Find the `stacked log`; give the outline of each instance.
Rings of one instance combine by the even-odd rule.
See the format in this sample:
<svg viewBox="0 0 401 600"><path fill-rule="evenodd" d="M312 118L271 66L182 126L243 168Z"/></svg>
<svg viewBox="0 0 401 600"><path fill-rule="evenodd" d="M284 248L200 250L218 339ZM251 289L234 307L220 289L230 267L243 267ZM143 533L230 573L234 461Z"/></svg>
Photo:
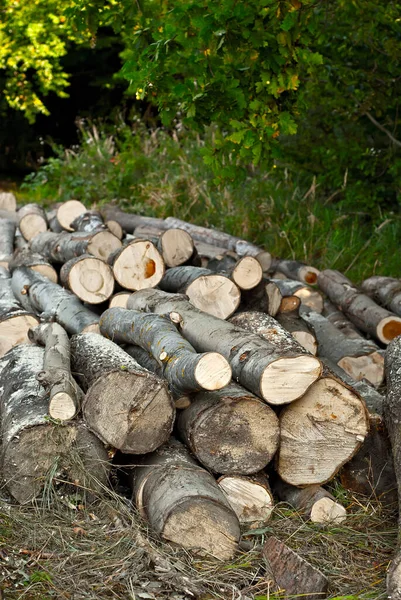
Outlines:
<svg viewBox="0 0 401 600"><path fill-rule="evenodd" d="M290 279L296 280L309 285L316 284L319 272L316 268L299 262L294 260L274 260L271 266L271 270L275 270L283 274Z"/></svg>
<svg viewBox="0 0 401 600"><path fill-rule="evenodd" d="M57 270L40 254L32 252L28 247L23 249L17 249L9 263L8 267L11 274L19 267L27 267L37 272L51 280L52 282L57 283L58 279Z"/></svg>
<svg viewBox="0 0 401 600"><path fill-rule="evenodd" d="M241 525L251 529L263 526L271 517L274 506L274 501L272 492L269 485L268 479L265 473L262 472L252 476L224 475L218 479L218 483L235 513Z"/></svg>
<svg viewBox="0 0 401 600"><path fill-rule="evenodd" d="M107 260L111 254L121 248L121 241L108 231L96 231L91 233L79 232L70 233L66 232L57 233L51 232L40 233L33 238L30 246L32 251L42 255L51 263L64 263L83 254L90 254L100 259Z"/></svg>
<svg viewBox="0 0 401 600"><path fill-rule="evenodd" d="M99 304L109 299L113 293L114 289L114 279L112 270L106 262L88 254L83 254L64 263L60 271L60 281L63 286L71 291L83 302L91 304Z"/></svg>
<svg viewBox="0 0 401 600"><path fill-rule="evenodd" d="M15 221L9 218L0 218L0 266L8 267L8 264L13 254L14 248L14 239L16 227Z"/></svg>
<svg viewBox="0 0 401 600"><path fill-rule="evenodd" d="M389 277L373 276L363 281L361 285L361 289L376 302L397 315L401 317L401 280Z"/></svg>
<svg viewBox="0 0 401 600"><path fill-rule="evenodd" d="M162 257L153 243L148 240L135 239L109 256L109 263L112 267L115 280L122 287L131 290L139 290L157 286L163 277L165 270L165 265Z"/></svg>
<svg viewBox="0 0 401 600"><path fill-rule="evenodd" d="M291 296L295 296L300 299L302 304L317 312L321 313L323 309L323 299L321 294L307 285L297 281L286 279L278 279L272 278L272 280L278 287L283 297Z"/></svg>

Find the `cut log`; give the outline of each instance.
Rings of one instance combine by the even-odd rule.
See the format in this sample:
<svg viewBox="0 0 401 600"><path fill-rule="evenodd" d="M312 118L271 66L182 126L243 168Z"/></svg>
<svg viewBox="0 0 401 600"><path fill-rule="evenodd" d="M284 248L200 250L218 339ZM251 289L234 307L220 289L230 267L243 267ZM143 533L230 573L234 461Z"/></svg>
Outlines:
<svg viewBox="0 0 401 600"><path fill-rule="evenodd" d="M226 475L218 479L218 483L226 496L228 501L238 518L240 524L248 528L253 529L263 526L271 517L274 505L273 495L272 495L267 477L264 473L259 473L253 476Z"/></svg>
<svg viewBox="0 0 401 600"><path fill-rule="evenodd" d="M28 342L28 332L30 328L38 324L38 318L31 312L26 312L14 296L12 289L10 274L5 268L0 267L0 357L16 345Z"/></svg>
<svg viewBox="0 0 401 600"><path fill-rule="evenodd" d="M321 600L327 597L327 593L329 581L322 573L289 547L275 537L269 537L265 543L262 552L267 564L267 571L273 578L276 584L280 590L285 590L285 598L296 597L294 596L304 597L310 600Z"/></svg>
<svg viewBox="0 0 401 600"><path fill-rule="evenodd" d="M256 287L249 291L241 291L241 310L264 312L275 318L279 310L283 297L280 290L276 284L264 278Z"/></svg>
<svg viewBox="0 0 401 600"><path fill-rule="evenodd" d="M231 278L241 290L250 290L254 288L262 281L263 273L260 263L254 258L249 256L243 257L237 261L226 254L223 258L210 260L208 263L208 269L218 273L224 274Z"/></svg>
<svg viewBox="0 0 401 600"><path fill-rule="evenodd" d="M255 245L247 241L217 230L207 228L189 223L173 217L169 217L164 221L166 229L175 228L183 229L192 235L192 239L222 247L235 252L241 257L246 256L253 256L259 261L262 267L263 271L267 271L270 267L271 263L271 257L270 253Z"/></svg>
<svg viewBox="0 0 401 600"><path fill-rule="evenodd" d="M164 219L142 216L124 212L116 206L107 205L101 208L101 213L105 221L112 220L117 222L125 232L132 234L138 226L155 227L163 230L167 228L164 225Z"/></svg>
<svg viewBox="0 0 401 600"><path fill-rule="evenodd" d="M223 257L227 255L236 260L240 259L237 253L215 245L209 244L196 240L195 245L198 255L202 258L209 260L217 258L218 259Z"/></svg>
<svg viewBox="0 0 401 600"><path fill-rule="evenodd" d="M0 393L2 400L0 405L2 444L2 476L11 495L20 503L26 503L39 495L48 480L50 473L53 480L59 478L64 481L69 481L83 488L94 489L106 485L109 467L107 453L102 444L83 424L75 422L62 426L50 423L48 419L48 397L46 391L39 386L36 376L43 370L44 350L37 346L24 344L10 350L0 361Z"/></svg>
<svg viewBox="0 0 401 600"><path fill-rule="evenodd" d="M140 465L134 470L133 485L133 498L142 515L148 520L151 527L165 539L191 550L197 550L223 560L230 560L237 550L240 533L239 523L224 494L212 476L194 461L184 447L173 439L154 453L141 458Z"/></svg>
<svg viewBox="0 0 401 600"><path fill-rule="evenodd" d="M52 232L59 233L65 231L60 224L57 218L57 208L62 205L59 202L58 206L57 206L46 212L46 216L49 227L49 228Z"/></svg>
<svg viewBox="0 0 401 600"><path fill-rule="evenodd" d="M223 355L230 362L235 380L246 388L267 401L275 403L279 397L280 401L289 402L304 394L310 385L321 375L321 362L314 357L307 355L303 349L296 356L282 357L276 349L276 339L274 345L257 335L248 332L225 321L197 309L183 295L173 295L157 290L144 290L131 295L127 305L129 309L144 310L164 315L169 314L172 321L179 323L181 332L199 352L216 351Z"/></svg>
<svg viewBox="0 0 401 600"><path fill-rule="evenodd" d="M387 344L393 339L401 334L401 318L379 306L370 298L358 290L349 279L337 271L331 270L325 270L319 273L318 281L318 285L334 304L340 307L341 309L358 328L374 336L383 343Z"/></svg>
<svg viewBox="0 0 401 600"><path fill-rule="evenodd" d="M14 270L12 278L12 289L15 296L26 310L31 311L45 319L56 321L70 334L83 332L98 331L99 316L83 305L75 295L36 272L26 267L20 267Z"/></svg>
<svg viewBox="0 0 401 600"><path fill-rule="evenodd" d="M327 490L318 485L311 485L304 488L298 488L286 483L278 477L273 486L273 490L280 500L290 505L313 522L321 524L340 524L346 520L346 509L340 504L335 499Z"/></svg>
<svg viewBox="0 0 401 600"><path fill-rule="evenodd" d="M327 483L344 464L354 456L367 436L369 425L368 413L364 403L354 389L349 389L333 375L328 374L314 383L302 398L284 408L280 415L280 425L281 437L277 465L278 474L286 482L296 486Z"/></svg>
<svg viewBox="0 0 401 600"><path fill-rule="evenodd" d="M68 261L64 264L60 271L60 281L62 285L73 292L81 301L91 304L99 304L109 299L113 293L114 287L114 279L111 267L105 262L91 255L85 254Z"/></svg>
<svg viewBox="0 0 401 600"><path fill-rule="evenodd" d="M165 267L163 259L156 247L149 240L134 240L115 253L110 257L109 262L112 266L115 279L123 288L131 290L139 290L157 286L163 277L165 271Z"/></svg>
<svg viewBox="0 0 401 600"><path fill-rule="evenodd" d="M0 218L0 266L4 266L7 267L10 260L13 254L14 248L14 239L16 228L16 224L13 220L2 218Z"/></svg>
<svg viewBox="0 0 401 600"><path fill-rule="evenodd" d="M401 431L400 427L401 419L401 405L400 401L401 393L401 337L397 337L387 348L385 356L385 369L387 385L387 393L384 404L384 416L392 448L397 486L399 510L399 525L398 546L387 576L387 595L393 600L401 600L401 536L400 532L401 528Z"/></svg>
<svg viewBox="0 0 401 600"><path fill-rule="evenodd" d="M45 211L37 204L27 204L20 208L18 212L18 220L19 218L18 226L21 233L25 240L29 241L39 233L47 231L48 227Z"/></svg>
<svg viewBox="0 0 401 600"><path fill-rule="evenodd" d="M264 468L272 459L278 447L279 437L278 419L271 408L237 384L233 383L221 390L210 392L199 392L191 397L191 406L180 413L177 423L180 436L196 457L208 470L218 474L253 474Z"/></svg>
<svg viewBox="0 0 401 600"><path fill-rule="evenodd" d="M109 308L119 307L124 308L128 307L127 306L127 301L131 294L130 292L126 292L122 291L124 292L119 292L111 296L110 300L109 301Z"/></svg>
<svg viewBox="0 0 401 600"><path fill-rule="evenodd" d="M239 288L227 277L223 275L218 275L209 270L198 267L189 266L173 267L167 271L160 283L160 288L168 292L179 292L187 295L191 303L198 309L222 319L226 319L236 311L240 303L241 294Z"/></svg>
<svg viewBox="0 0 401 600"><path fill-rule="evenodd" d="M322 313L323 307L323 299L321 294L317 291L299 282L291 280L273 279L272 280L279 288L283 296L297 296L303 305L307 306L316 312Z"/></svg>
<svg viewBox="0 0 401 600"><path fill-rule="evenodd" d="M299 311L301 304L301 299L293 294L289 296L283 296L279 307L278 314L290 313L295 311Z"/></svg>
<svg viewBox="0 0 401 600"><path fill-rule="evenodd" d="M215 352L198 354L188 341L178 332L176 327L168 318L116 307L106 310L103 314L100 321L100 331L106 337L118 343L124 343L137 345L150 352L162 368L164 377L174 389L189 393L200 390L218 390L227 385L231 379L231 369L229 364L223 356Z"/></svg>
<svg viewBox="0 0 401 600"><path fill-rule="evenodd" d="M271 267L280 272L290 279L299 281L305 284L311 285L316 284L319 272L319 270L313 267L294 260L281 260L275 259Z"/></svg>
<svg viewBox="0 0 401 600"><path fill-rule="evenodd" d="M170 229L161 234L158 240L157 247L162 256L167 267L173 267L182 265L190 261L195 249L193 240L189 233L181 229Z"/></svg>
<svg viewBox="0 0 401 600"><path fill-rule="evenodd" d="M116 221L110 220L105 223L105 224L108 230L119 239L122 240L123 236L124 236L124 232L121 226Z"/></svg>
<svg viewBox="0 0 401 600"><path fill-rule="evenodd" d="M61 227L65 230L69 231L73 231L72 223L76 218L87 210L85 206L80 202L76 200L70 200L63 203L58 207L56 211L57 219Z"/></svg>
<svg viewBox="0 0 401 600"><path fill-rule="evenodd" d="M16 211L17 204L15 196L12 192L1 192L0 190L0 209L5 211L14 212Z"/></svg>
<svg viewBox="0 0 401 600"><path fill-rule="evenodd" d="M32 251L39 253L52 263L64 263L83 254L90 254L102 260L108 260L109 256L122 247L121 241L108 231L101 231L92 233L79 232L69 233L63 232L58 234L53 232L47 232L39 234L31 241L31 247Z"/></svg>
<svg viewBox="0 0 401 600"><path fill-rule="evenodd" d="M344 313L340 310L326 298L324 301L324 304L322 314L338 329L345 335L350 338L363 338L362 334L354 324L346 317Z"/></svg>
<svg viewBox="0 0 401 600"><path fill-rule="evenodd" d="M22 249L15 252L9 263L9 269L12 274L15 269L22 266L30 268L51 280L52 282L57 283L58 278L56 269L41 255L33 252L28 249Z"/></svg>
<svg viewBox="0 0 401 600"><path fill-rule="evenodd" d="M368 380L372 385L377 386L382 383L384 376L384 358L380 352L379 347L373 342L365 339L359 336L351 337L346 336L342 331L338 329L327 319L322 315L304 308L301 312L301 317L313 330L318 342L318 348L319 356L327 357L328 359L336 364L357 381L364 379Z"/></svg>
<svg viewBox="0 0 401 600"><path fill-rule="evenodd" d="M272 368L276 370L275 377L270 384L270 396L268 401L272 404L284 404L292 401L300 397L300 390L306 391L310 385L314 382L321 371L321 366L319 360L310 356L303 346L283 327L272 317L262 312L243 312L235 315L230 319L230 323L262 337L271 346L276 357L280 356L281 360Z"/></svg>
<svg viewBox="0 0 401 600"><path fill-rule="evenodd" d="M302 319L299 313L299 306L293 310L289 311L279 312L276 318L280 325L290 333L303 348L313 355L317 355L317 341L312 329L311 329L306 321ZM317 315L319 313L313 313Z"/></svg>
<svg viewBox="0 0 401 600"><path fill-rule="evenodd" d="M91 210L79 214L71 223L71 230L76 231L90 233L97 231L106 229L103 219L99 211Z"/></svg>
<svg viewBox="0 0 401 600"><path fill-rule="evenodd" d="M126 453L139 454L153 451L167 440L171 432L174 420L174 406L165 382L144 369L131 357L114 343L97 334L73 335L71 342L72 371L85 393L83 404L83 416L89 427L102 441Z"/></svg>
<svg viewBox="0 0 401 600"><path fill-rule="evenodd" d="M45 347L43 370L36 374L37 379L49 394L49 414L52 418L67 421L73 419L79 409L84 394L71 375L70 362L70 345L68 336L65 330L57 323L39 325L30 330L28 335L30 340Z"/></svg>
<svg viewBox="0 0 401 600"><path fill-rule="evenodd" d="M401 280L390 277L372 276L361 283L361 289L376 302L389 310L399 316L401 316Z"/></svg>

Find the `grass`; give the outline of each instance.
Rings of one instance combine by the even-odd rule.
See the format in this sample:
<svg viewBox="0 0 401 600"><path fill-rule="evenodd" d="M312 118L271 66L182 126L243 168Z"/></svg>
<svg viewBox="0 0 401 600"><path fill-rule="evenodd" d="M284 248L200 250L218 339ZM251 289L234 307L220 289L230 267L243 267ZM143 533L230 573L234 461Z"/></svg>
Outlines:
<svg viewBox="0 0 401 600"><path fill-rule="evenodd" d="M49 203L74 197L90 205L97 205L114 200L123 208L134 212L162 217L171 215L200 224L218 228L263 246L276 256L283 258L295 258L320 268L336 268L357 282L373 274L399 276L398 250L401 233L401 213L364 205L363 197L358 203L357 208L344 206L342 199L346 185L352 184L346 176L341 189L329 192L321 190L317 180L307 181L289 169L274 164L268 173L251 168L245 181L224 185L216 185L213 176L204 164L201 153L205 142L200 137L169 135L162 130L148 131L138 123L131 128L123 124L117 125L112 135L102 133L95 127L81 126L82 145L67 150L57 149L58 157L51 159L24 182L19 193L21 200Z"/></svg>

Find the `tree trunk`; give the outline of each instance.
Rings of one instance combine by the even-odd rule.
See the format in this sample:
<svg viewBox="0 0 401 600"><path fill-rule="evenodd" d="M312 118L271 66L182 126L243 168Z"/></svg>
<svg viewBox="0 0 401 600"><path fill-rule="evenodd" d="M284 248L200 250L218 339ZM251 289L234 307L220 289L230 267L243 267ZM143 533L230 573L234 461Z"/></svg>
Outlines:
<svg viewBox="0 0 401 600"><path fill-rule="evenodd" d="M321 375L321 363L314 357L304 354L304 350L282 357L276 349L276 339L273 345L258 335L250 333L223 320L198 310L184 296L168 294L159 290L144 290L132 295L128 301L128 308L170 315L171 320L180 324L181 332L199 352L216 351L223 355L230 362L235 380L246 388L267 401L276 403L278 397L280 401L290 402L303 395L310 385Z"/></svg>
<svg viewBox="0 0 401 600"><path fill-rule="evenodd" d="M223 356L215 352L198 354L188 341L177 331L177 327L167 318L159 316L121 308L113 308L105 311L101 317L100 330L104 336L118 343L125 343L137 345L150 352L162 368L164 377L174 389L189 393L203 389L210 390L217 390L227 385L231 379L231 369L229 364Z"/></svg>
<svg viewBox="0 0 401 600"><path fill-rule="evenodd" d="M344 507L336 501L334 497L326 490L318 485L310 485L304 488L298 488L286 483L278 477L273 486L273 490L280 500L292 506L298 511L304 515L314 523L325 524L340 524L346 520L346 511Z"/></svg>
<svg viewBox="0 0 401 600"><path fill-rule="evenodd" d="M71 291L83 302L91 304L99 304L109 299L113 293L114 289L114 277L111 267L105 262L91 255L84 254L76 258L71 259L64 264L60 271L60 281L63 286Z"/></svg>
<svg viewBox="0 0 401 600"><path fill-rule="evenodd" d="M164 220L162 219L137 215L123 212L120 208L109 205L107 205L101 208L101 214L106 221L111 220L116 221L122 228L125 232L133 234L137 227L144 226L156 227L164 230Z"/></svg>
<svg viewBox="0 0 401 600"><path fill-rule="evenodd" d="M78 216L87 211L86 207L80 202L76 200L70 200L61 204L57 207L56 212L57 219L59 223L63 230L73 231L72 223Z"/></svg>
<svg viewBox="0 0 401 600"><path fill-rule="evenodd" d="M208 269L216 273L226 274L241 290L253 290L262 281L263 273L260 263L254 258L250 256L242 257L238 261L228 255L226 255L219 259L213 259L208 262Z"/></svg>
<svg viewBox="0 0 401 600"><path fill-rule="evenodd" d="M35 315L30 312L25 311L22 306L15 297L12 290L10 274L5 268L0 267L0 358L12 348L17 345L28 342L28 332L30 328L38 324L38 320Z"/></svg>
<svg viewBox="0 0 401 600"><path fill-rule="evenodd" d="M316 284L319 272L316 268L304 264L298 261L292 260L280 260L276 259L271 266L271 268L280 272L290 279L299 281L309 285Z"/></svg>
<svg viewBox="0 0 401 600"><path fill-rule="evenodd" d="M316 379L320 375L321 369L319 360L310 356L303 346L295 340L293 336L273 318L264 313L256 312L243 312L236 315L230 319L230 323L262 337L273 349L274 354L281 357L281 361L277 366L277 372L271 382L269 402L273 404L284 404L292 401L300 397Z"/></svg>
<svg viewBox="0 0 401 600"><path fill-rule="evenodd" d="M177 425L181 437L199 461L209 470L218 474L252 474L264 468L272 459L278 447L279 439L278 419L271 408L241 387L233 383L223 389L211 392L199 392L192 396L190 407L181 412L178 418Z"/></svg>
<svg viewBox="0 0 401 600"><path fill-rule="evenodd" d="M306 322L301 317L299 313L299 306L295 309L290 311L279 312L276 317L281 326L288 331L303 348L313 355L317 355L317 343L316 338L312 330ZM318 315L318 312L313 314Z"/></svg>
<svg viewBox="0 0 401 600"><path fill-rule="evenodd" d="M224 494L212 476L194 461L182 445L173 439L154 453L143 457L134 473L133 482L133 497L143 516L148 520L151 527L164 538L190 550L197 550L222 560L232 559L238 547L240 532L239 523Z"/></svg>
<svg viewBox="0 0 401 600"><path fill-rule="evenodd" d="M344 313L335 306L327 298L324 300L324 304L322 314L338 329L345 335L350 338L365 339L362 334L354 324L346 317Z"/></svg>
<svg viewBox="0 0 401 600"><path fill-rule="evenodd" d="M251 529L262 527L271 517L274 505L273 496L270 489L268 479L265 473L261 472L253 476L246 477L238 475L224 475L218 479L218 483L226 496L228 501L238 518L241 525Z"/></svg>
<svg viewBox="0 0 401 600"><path fill-rule="evenodd" d="M306 561L306 560L275 537L269 537L266 542L263 548L263 556L267 562L268 572L273 578L280 591L285 591L284 599L286 599L298 596L310 600L321 600L327 597L328 580L321 572Z"/></svg>
<svg viewBox="0 0 401 600"><path fill-rule="evenodd" d="M71 222L71 227L73 231L83 232L90 233L97 231L106 229L103 219L100 212L95 210L90 210L92 211L87 211L80 214Z"/></svg>
<svg viewBox="0 0 401 600"><path fill-rule="evenodd" d="M196 308L221 319L226 319L232 315L237 309L240 303L241 294L236 284L227 277L223 275L218 275L207 269L190 266L183 266L169 269L160 283L160 288L165 291L170 292L179 292L185 294Z"/></svg>
<svg viewBox="0 0 401 600"><path fill-rule="evenodd" d="M337 271L329 270L325 270L319 273L318 282L319 286L335 305L339 306L344 313L356 324L358 328L374 336L386 345L393 339L401 334L401 318L379 306L370 298L358 290L349 279Z"/></svg>
<svg viewBox="0 0 401 600"><path fill-rule="evenodd" d="M375 301L397 315L401 317L401 280L390 277L373 276L362 282L361 287L363 291Z"/></svg>
<svg viewBox="0 0 401 600"><path fill-rule="evenodd" d="M31 250L40 254L53 263L64 263L83 254L90 254L102 260L107 260L112 253L121 248L121 241L108 231L101 231L92 233L79 232L69 233L63 232L58 234L53 232L42 233L36 236L31 242Z"/></svg>
<svg viewBox="0 0 401 600"><path fill-rule="evenodd" d="M302 398L284 408L280 415L280 426L281 436L277 467L278 474L287 483L297 486L326 483L338 472L341 467L355 455L368 433L369 419L365 404L356 392L347 387L333 375L326 375L314 383Z"/></svg>
<svg viewBox="0 0 401 600"><path fill-rule="evenodd" d="M83 416L89 427L102 441L126 453L139 454L153 451L167 440L171 432L174 420L174 407L166 383L144 369L132 358L114 343L97 334L75 335L71 340L72 370L85 393L83 404Z"/></svg>
<svg viewBox="0 0 401 600"><path fill-rule="evenodd" d="M283 297L292 296L296 296L300 299L302 304L310 308L316 312L321 313L323 309L323 299L321 294L317 291L297 281L277 279L272 278L271 280L277 285L280 290Z"/></svg>
<svg viewBox="0 0 401 600"><path fill-rule="evenodd" d="M38 204L27 204L20 208L18 212L18 226L21 233L25 240L29 241L38 234L42 232L46 232L48 228L47 220L45 212Z"/></svg>
<svg viewBox="0 0 401 600"><path fill-rule="evenodd" d="M241 303L240 310L264 312L275 318L279 310L283 297L279 288L276 284L264 278L256 287L249 291L241 291Z"/></svg>
<svg viewBox="0 0 401 600"><path fill-rule="evenodd" d="M253 256L259 261L262 267L263 271L267 271L270 267L271 263L271 257L270 253L255 245L247 241L217 230L207 228L189 223L173 217L169 217L164 221L166 229L175 228L183 229L192 235L193 239L210 244L219 246L235 252L241 257L246 256Z"/></svg>
<svg viewBox="0 0 401 600"><path fill-rule="evenodd" d="M51 264L41 255L33 252L28 249L22 249L15 252L9 263L9 269L12 274L15 269L21 267L28 267L46 277L56 284L58 280L57 272Z"/></svg>
<svg viewBox="0 0 401 600"><path fill-rule="evenodd" d="M17 206L16 199L14 194L10 192L0 192L0 209L6 211L15 212Z"/></svg>
<svg viewBox="0 0 401 600"><path fill-rule="evenodd" d="M7 266L12 257L14 249L14 240L16 228L16 224L13 220L2 218L0 218L0 266Z"/></svg>
<svg viewBox="0 0 401 600"><path fill-rule="evenodd" d="M37 373L37 378L49 394L49 414L52 418L67 421L73 419L79 409L84 394L71 375L70 360L70 343L66 331L56 323L39 325L29 330L29 337L32 341L45 347L43 370Z"/></svg>
<svg viewBox="0 0 401 600"><path fill-rule="evenodd" d="M164 260L152 242L145 240L134 240L127 245L123 247L109 258L109 262L112 266L115 279L123 288L131 290L139 290L154 287L158 285L163 277L165 270Z"/></svg>
<svg viewBox="0 0 401 600"><path fill-rule="evenodd" d="M112 295L109 301L109 308L119 307L124 308L126 308L128 299L132 293L123 291L121 292L117 292L116 294Z"/></svg>
<svg viewBox="0 0 401 600"><path fill-rule="evenodd" d="M94 489L106 485L108 472L108 458L107 453L100 441L88 431L84 425L76 422L62 426L49 422L47 417L48 399L46 391L40 387L36 377L43 369L44 349L33 345L21 345L8 352L0 361L0 393L2 400L0 405L2 444L2 475L12 496L20 503L26 503L39 495L51 476L54 479L68 480L83 488Z"/></svg>
<svg viewBox="0 0 401 600"><path fill-rule="evenodd" d="M15 296L26 310L33 312L47 320L55 320L71 334L82 332L98 331L99 316L83 305L75 295L36 272L26 267L20 267L14 270L12 278L12 289Z"/></svg>
<svg viewBox="0 0 401 600"><path fill-rule="evenodd" d="M379 347L373 342L360 337L348 337L333 325L330 321L320 314L305 309L301 311L301 317L313 330L318 342L318 348L319 356L327 357L328 359L336 364L357 381L364 379L368 380L373 386L378 386L382 383L384 376L384 359L380 352Z"/></svg>
<svg viewBox="0 0 401 600"><path fill-rule="evenodd" d="M392 448L397 486L399 509L399 526L398 547L388 573L387 580L387 595L393 600L401 600L401 487L401 431L400 427L401 417L401 405L400 401L401 393L401 337L397 337L387 348L385 358L385 369L387 384L387 393L384 404L384 415Z"/></svg>

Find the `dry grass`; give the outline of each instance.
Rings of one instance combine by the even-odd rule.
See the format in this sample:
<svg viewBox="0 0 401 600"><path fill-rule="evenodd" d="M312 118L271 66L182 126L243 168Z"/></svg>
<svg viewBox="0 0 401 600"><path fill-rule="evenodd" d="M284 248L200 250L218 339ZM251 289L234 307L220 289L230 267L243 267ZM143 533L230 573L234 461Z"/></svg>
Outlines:
<svg viewBox="0 0 401 600"><path fill-rule="evenodd" d="M335 492L347 506L350 516L344 525L327 529L308 523L284 504L277 505L272 519L264 529L244 533L243 549L235 560L229 564L190 554L161 541L147 531L146 526L135 513L126 497L107 489L90 504L85 505L78 489L64 494L47 486L46 496L33 505L16 507L4 498L0 510L0 585L6 600L91 599L95 600L118 599L124 600L157 599L184 600L188 599L273 600L282 597L272 592L261 553L264 538L273 534L284 541L327 575L330 581L330 598L365 599L385 599L385 574L395 546L397 533L394 509L374 501L351 495L338 486Z"/></svg>

